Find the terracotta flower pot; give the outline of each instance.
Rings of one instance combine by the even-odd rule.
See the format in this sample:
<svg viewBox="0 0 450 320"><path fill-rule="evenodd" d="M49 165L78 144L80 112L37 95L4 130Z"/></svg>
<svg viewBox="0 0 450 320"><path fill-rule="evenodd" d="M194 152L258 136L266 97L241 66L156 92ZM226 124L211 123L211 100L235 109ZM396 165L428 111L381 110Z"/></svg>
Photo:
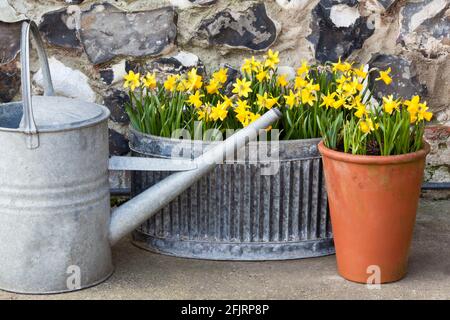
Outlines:
<svg viewBox="0 0 450 320"><path fill-rule="evenodd" d="M336 250L338 271L340 275L349 280L357 282L366 283L370 277L376 275L375 279L381 283L391 282L401 279L406 273L409 250L413 232L424 169L426 156L429 152L430 148L427 142L419 152L393 156L363 156L347 154L329 149L321 142L318 147L323 157L323 162Z"/></svg>

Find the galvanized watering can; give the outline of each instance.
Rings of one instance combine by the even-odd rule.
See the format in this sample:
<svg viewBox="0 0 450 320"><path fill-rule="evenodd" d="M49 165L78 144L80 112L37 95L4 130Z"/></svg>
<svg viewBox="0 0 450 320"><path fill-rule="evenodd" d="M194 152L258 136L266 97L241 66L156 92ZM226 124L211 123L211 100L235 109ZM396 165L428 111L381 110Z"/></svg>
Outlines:
<svg viewBox="0 0 450 320"><path fill-rule="evenodd" d="M231 155L249 141L256 139L259 130L267 127L281 116L278 110L271 110L249 126L192 161L175 161L156 159L117 157L109 159L108 124L109 110L102 106L77 100L55 96L45 51L36 26L33 22L24 22L22 28L21 51L20 56L22 64L22 101L0 105L0 145L2 149L0 159L0 289L14 292L39 294L72 291L95 285L107 279L113 271L111 255L111 246L138 226L211 170L226 157ZM157 170L178 171L120 207L111 212L108 176L108 169L119 170ZM44 96L31 96L29 56L30 33L35 37L45 85Z"/></svg>

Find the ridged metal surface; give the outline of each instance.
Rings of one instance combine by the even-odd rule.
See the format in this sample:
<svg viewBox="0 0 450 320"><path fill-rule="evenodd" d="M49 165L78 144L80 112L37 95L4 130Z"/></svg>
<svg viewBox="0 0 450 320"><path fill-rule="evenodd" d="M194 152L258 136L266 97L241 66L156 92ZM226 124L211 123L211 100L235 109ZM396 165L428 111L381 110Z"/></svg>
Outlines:
<svg viewBox="0 0 450 320"><path fill-rule="evenodd" d="M212 173L201 179L164 209L146 222L134 234L134 243L140 247L161 253L185 257L222 260L258 260L302 258L332 254L334 250L321 160L317 150L318 139L298 141L281 141L279 146L280 156L280 169L276 175L261 175L262 165L243 162L219 165ZM179 140L163 139L133 132L130 138L132 151L138 156L169 157L173 149L183 143L186 152L186 143ZM162 172L134 172L132 176L132 194L135 195L171 174Z"/></svg>

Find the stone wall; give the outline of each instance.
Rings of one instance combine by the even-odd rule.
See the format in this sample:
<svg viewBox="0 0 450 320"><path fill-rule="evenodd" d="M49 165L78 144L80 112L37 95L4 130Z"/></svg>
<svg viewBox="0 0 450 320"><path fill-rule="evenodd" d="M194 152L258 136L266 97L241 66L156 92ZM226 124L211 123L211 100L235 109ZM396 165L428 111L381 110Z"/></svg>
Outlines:
<svg viewBox="0 0 450 320"><path fill-rule="evenodd" d="M0 0L0 102L6 102L18 98L20 85L18 57L19 43L19 21L27 17L37 22L47 45L55 88L59 94L105 104L112 112L110 125L111 153L121 155L129 152L126 137L128 118L123 109L123 104L127 97L121 89L121 79L128 70L155 69L162 73L182 72L195 66L207 73L223 63L238 68L243 56L262 55L269 48L280 51L281 64L288 67L298 65L301 59L325 61L341 57L383 68L391 67L398 86L392 87L379 87L379 94L394 90L407 97L419 92L427 101L437 116L425 135L432 145L426 178L430 181L450 181L450 67L449 50L450 9L448 0L429 0L417 1L395 0L266 0L111 0L107 1L75 0ZM41 74L37 72L32 78L38 86L42 84ZM34 57L33 72L39 71Z"/></svg>

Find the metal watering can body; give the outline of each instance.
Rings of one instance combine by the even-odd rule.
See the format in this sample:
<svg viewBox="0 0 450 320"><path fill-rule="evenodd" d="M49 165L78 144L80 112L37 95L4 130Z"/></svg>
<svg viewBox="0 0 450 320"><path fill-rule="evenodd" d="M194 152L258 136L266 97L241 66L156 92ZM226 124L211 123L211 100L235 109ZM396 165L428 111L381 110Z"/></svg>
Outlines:
<svg viewBox="0 0 450 320"><path fill-rule="evenodd" d="M109 158L108 127L109 110L102 106L73 99L54 96L47 59L36 25L28 21L23 23L21 49L22 73L22 101L0 105L0 144L3 148L0 163L0 289L14 292L40 294L66 292L93 286L108 278L113 272L111 246L215 167L215 165L251 140L256 139L259 129L264 129L281 116L277 110L273 110L214 148L191 162L172 162L167 160L118 157ZM157 170L178 171L120 207L111 214L108 175L108 169ZM35 37L45 83L45 95L41 97L31 97L29 62L29 32Z"/></svg>

